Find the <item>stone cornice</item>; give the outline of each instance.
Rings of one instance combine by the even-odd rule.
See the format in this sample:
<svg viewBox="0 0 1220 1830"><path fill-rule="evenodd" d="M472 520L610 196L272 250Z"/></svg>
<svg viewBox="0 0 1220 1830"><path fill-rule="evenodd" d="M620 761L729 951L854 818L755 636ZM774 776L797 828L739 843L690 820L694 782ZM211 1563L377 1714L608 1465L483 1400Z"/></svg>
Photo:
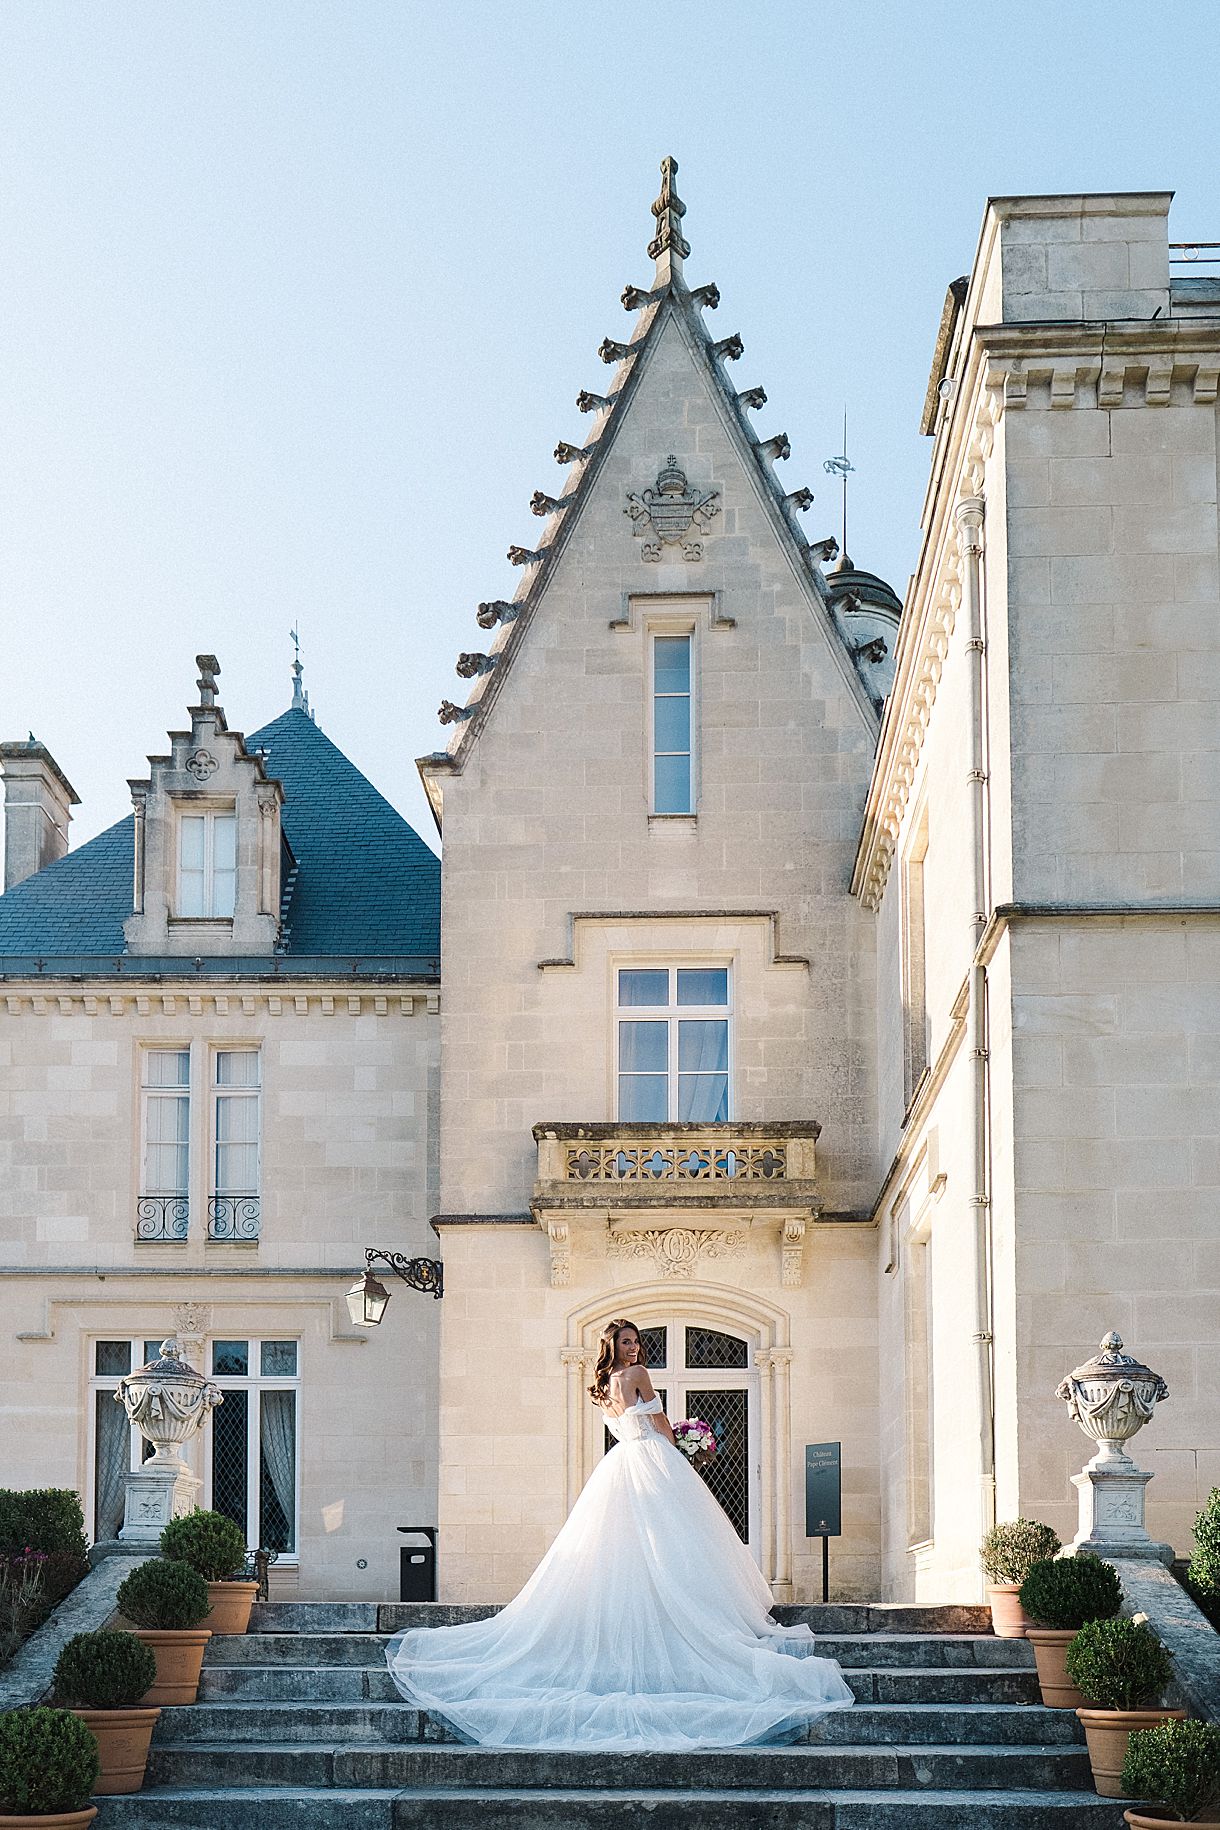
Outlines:
<svg viewBox="0 0 1220 1830"><path fill-rule="evenodd" d="M117 988L113 979L96 988L37 980L5 980L0 987L0 1017L25 1014L52 1015L231 1018L240 1016L433 1015L439 1011L440 993L434 988L406 989L396 984L382 989L364 984L354 990L350 981L312 982L308 985L240 985L230 988L198 983L127 984Z"/></svg>

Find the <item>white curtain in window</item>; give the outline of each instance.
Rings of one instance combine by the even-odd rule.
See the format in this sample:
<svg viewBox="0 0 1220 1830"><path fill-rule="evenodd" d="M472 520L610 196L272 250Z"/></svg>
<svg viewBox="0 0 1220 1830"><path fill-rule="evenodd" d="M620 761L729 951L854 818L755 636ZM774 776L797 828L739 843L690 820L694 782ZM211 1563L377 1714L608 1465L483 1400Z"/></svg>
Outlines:
<svg viewBox="0 0 1220 1830"><path fill-rule="evenodd" d="M259 1055L255 1050L220 1051L216 1057L216 1169L215 1190L216 1194L253 1194L258 1192L258 1151L259 1117L258 1107ZM224 1088L246 1089L231 1093L219 1090Z"/></svg>
<svg viewBox="0 0 1220 1830"><path fill-rule="evenodd" d="M727 1079L728 1057L727 1022L723 1020L683 1019L679 1024L679 1120L695 1122L721 1122L727 1119Z"/></svg>
<svg viewBox="0 0 1220 1830"><path fill-rule="evenodd" d="M231 814L218 814L213 817L213 854L211 914L216 917L232 917L235 906L236 860L236 817Z"/></svg>
<svg viewBox="0 0 1220 1830"><path fill-rule="evenodd" d="M261 1394L261 1449L263 1462L288 1527L288 1541L285 1545L268 1547L289 1550L295 1548L295 1498L296 1408L294 1392L269 1390Z"/></svg>

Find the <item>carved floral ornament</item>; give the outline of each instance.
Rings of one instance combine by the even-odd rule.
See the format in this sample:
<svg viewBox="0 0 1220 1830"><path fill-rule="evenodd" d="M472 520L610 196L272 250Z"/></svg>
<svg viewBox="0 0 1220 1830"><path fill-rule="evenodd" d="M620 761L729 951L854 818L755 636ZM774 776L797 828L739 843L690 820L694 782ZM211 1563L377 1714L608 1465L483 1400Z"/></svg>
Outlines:
<svg viewBox="0 0 1220 1830"><path fill-rule="evenodd" d="M700 1260L736 1259L744 1256L746 1237L744 1231L675 1227L664 1229L651 1229L611 1232L608 1243L608 1256L612 1259L651 1259L660 1276L685 1279L692 1277Z"/></svg>
<svg viewBox="0 0 1220 1830"><path fill-rule="evenodd" d="M624 513L632 520L634 536L642 541L641 556L644 561L660 562L664 545L680 544L685 561L696 562L703 557L702 539L695 537L705 534L712 519L719 511L716 491L702 492L690 487L676 456L671 454L656 479L655 486L647 488L640 494L629 493Z"/></svg>

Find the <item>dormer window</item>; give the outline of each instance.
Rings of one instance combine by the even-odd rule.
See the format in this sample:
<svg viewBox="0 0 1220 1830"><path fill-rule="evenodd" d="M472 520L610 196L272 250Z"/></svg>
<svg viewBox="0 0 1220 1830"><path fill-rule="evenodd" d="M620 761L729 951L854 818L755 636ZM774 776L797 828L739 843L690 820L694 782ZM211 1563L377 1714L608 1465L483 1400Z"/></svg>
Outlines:
<svg viewBox="0 0 1220 1830"><path fill-rule="evenodd" d="M236 871L236 814L231 808L180 814L178 825L178 876L177 913L180 918L233 918L235 909Z"/></svg>

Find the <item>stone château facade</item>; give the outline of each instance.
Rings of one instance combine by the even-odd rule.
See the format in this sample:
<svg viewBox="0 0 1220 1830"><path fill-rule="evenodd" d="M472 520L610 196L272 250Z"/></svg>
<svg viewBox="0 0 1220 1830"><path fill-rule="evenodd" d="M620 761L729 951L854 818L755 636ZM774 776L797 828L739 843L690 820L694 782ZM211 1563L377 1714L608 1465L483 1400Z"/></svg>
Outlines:
<svg viewBox="0 0 1220 1830"><path fill-rule="evenodd" d="M10 810L0 928L0 1213L8 1239L6 1468L19 1480L81 1484L100 1536L113 1522L117 1442L108 1393L121 1358L174 1327L230 1394L196 1449L205 1496L284 1542L276 1580L311 1596L392 1595L398 1525L439 1524L441 1598L486 1601L511 1595L552 1538L605 1442L585 1395L599 1326L616 1313L638 1322L671 1412L708 1417L723 1445L710 1479L781 1600L814 1596L821 1548L805 1536L804 1446L842 1443L843 1519L830 1564L836 1593L965 1600L979 1593L978 1537L994 1516L1039 1515L1070 1536L1081 1441L1053 1397L1057 1381L1112 1327L1167 1378L1172 1396L1144 1444L1152 1535L1184 1547L1197 1503L1218 1480L1220 1101L1220 606L1217 466L1220 282L1171 279L1167 194L992 199L971 273L948 289L923 418L932 457L918 561L905 599L801 528L812 496L779 480L789 440L753 429L767 396L732 379L743 341L712 326L718 289L687 281L684 209L665 161L648 286L627 287L628 334L604 341L605 394L581 393L586 439L557 447L565 482L537 495L516 598L479 606L483 645L459 657L470 699L441 706L450 743L419 763L444 842L444 869L316 728L302 702L246 741L226 727L209 656L189 726L134 787L135 819L63 857L73 791L41 745L2 747ZM401 1291L378 1331L353 1328L342 1296L368 1245L444 1259L444 1302Z"/></svg>

